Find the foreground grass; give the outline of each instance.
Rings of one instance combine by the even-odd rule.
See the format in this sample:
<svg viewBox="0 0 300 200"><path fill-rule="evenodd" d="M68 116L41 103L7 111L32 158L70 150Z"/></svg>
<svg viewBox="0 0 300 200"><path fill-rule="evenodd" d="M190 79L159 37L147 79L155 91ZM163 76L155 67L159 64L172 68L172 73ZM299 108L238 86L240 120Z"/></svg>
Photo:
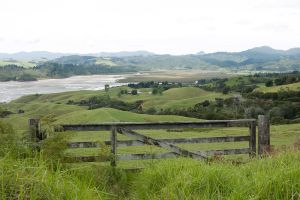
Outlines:
<svg viewBox="0 0 300 200"><path fill-rule="evenodd" d="M189 159L178 159L175 161L163 161L148 168L140 173L135 180L131 189L131 199L169 199L260 199L300 199L300 152L287 153L277 156L260 160L254 160L246 164L237 166L229 163L215 162L208 164Z"/></svg>
<svg viewBox="0 0 300 200"><path fill-rule="evenodd" d="M164 160L148 164L148 167L139 173L134 174L94 165L93 166L69 167L58 167L52 168L40 156L22 159L15 159L8 156L0 158L0 195L1 199L94 199L104 199L161 200L189 199L193 200L204 199L300 199L300 152L292 151L258 160L255 159L245 164L237 165L226 161L216 160L209 163L183 158Z"/></svg>
<svg viewBox="0 0 300 200"><path fill-rule="evenodd" d="M24 159L13 159L8 156L0 159L0 198L3 199L65 199L105 199L105 194L97 190L95 185L91 184L89 179L80 178L73 175L72 171L68 170L56 169L58 170L49 169L49 167L43 159L36 157Z"/></svg>

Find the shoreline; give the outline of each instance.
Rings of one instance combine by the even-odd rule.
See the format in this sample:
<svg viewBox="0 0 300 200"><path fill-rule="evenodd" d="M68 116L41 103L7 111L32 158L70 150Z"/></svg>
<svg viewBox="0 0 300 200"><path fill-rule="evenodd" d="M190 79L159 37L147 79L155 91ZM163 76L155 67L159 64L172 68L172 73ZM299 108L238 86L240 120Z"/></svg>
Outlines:
<svg viewBox="0 0 300 200"><path fill-rule="evenodd" d="M5 82L0 82L0 103L8 103L14 100L23 96L37 94L46 94L64 92L72 91L89 90L101 90L105 88L105 84L109 84L111 87L124 85L128 83L121 83L117 81L124 79L126 76L119 74L112 75L95 75L73 76L68 78L60 79L45 79L36 81L22 82L15 81Z"/></svg>

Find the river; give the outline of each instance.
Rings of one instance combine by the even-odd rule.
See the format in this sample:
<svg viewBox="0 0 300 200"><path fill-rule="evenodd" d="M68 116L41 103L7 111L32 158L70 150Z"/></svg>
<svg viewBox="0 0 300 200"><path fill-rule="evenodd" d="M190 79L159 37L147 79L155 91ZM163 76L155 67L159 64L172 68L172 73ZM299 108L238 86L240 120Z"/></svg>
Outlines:
<svg viewBox="0 0 300 200"><path fill-rule="evenodd" d="M123 79L125 77L121 75L92 75L90 76L76 76L68 78L60 79L48 79L29 82L18 82L14 81L6 82L0 82L0 102L8 102L12 100L16 99L22 96L32 94L41 94L63 92L67 91L86 90L99 90L104 89L105 84L109 84L111 86L119 86L127 83L117 83L117 80Z"/></svg>

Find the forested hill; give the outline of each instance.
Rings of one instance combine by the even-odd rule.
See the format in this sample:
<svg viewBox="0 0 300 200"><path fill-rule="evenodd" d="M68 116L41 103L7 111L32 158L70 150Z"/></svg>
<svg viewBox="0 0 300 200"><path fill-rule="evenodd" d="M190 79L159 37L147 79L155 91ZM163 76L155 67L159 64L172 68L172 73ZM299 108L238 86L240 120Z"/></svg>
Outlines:
<svg viewBox="0 0 300 200"><path fill-rule="evenodd" d="M145 51L91 54L87 55L76 55L53 53L46 52L22 53L11 55L11 59L3 59L4 54L0 54L0 67L0 81L18 80L22 81L33 80L40 78L55 77L67 77L75 75L104 74L162 70L226 70L234 72L283 72L300 70L300 48L295 48L287 50L276 50L266 46L263 46L240 52L219 52L206 54L202 53L176 56L172 55L159 55ZM14 55L17 58L23 58L20 60L14 59ZM39 55L44 57L34 57Z"/></svg>

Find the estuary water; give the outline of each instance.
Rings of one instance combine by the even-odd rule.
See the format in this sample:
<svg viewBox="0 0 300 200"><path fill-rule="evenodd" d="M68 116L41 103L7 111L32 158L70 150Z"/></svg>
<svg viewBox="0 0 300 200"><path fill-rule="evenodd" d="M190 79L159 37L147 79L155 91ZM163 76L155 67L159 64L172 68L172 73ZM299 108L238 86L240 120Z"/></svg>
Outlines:
<svg viewBox="0 0 300 200"><path fill-rule="evenodd" d="M60 79L48 79L29 82L18 82L14 81L6 82L0 82L0 102L8 102L12 100L16 99L22 96L32 94L41 94L63 92L67 91L86 90L99 90L104 89L105 84L109 84L111 86L118 86L126 84L124 83L117 83L117 80L123 79L125 77L121 75L92 75L90 76L76 76L68 78Z"/></svg>

